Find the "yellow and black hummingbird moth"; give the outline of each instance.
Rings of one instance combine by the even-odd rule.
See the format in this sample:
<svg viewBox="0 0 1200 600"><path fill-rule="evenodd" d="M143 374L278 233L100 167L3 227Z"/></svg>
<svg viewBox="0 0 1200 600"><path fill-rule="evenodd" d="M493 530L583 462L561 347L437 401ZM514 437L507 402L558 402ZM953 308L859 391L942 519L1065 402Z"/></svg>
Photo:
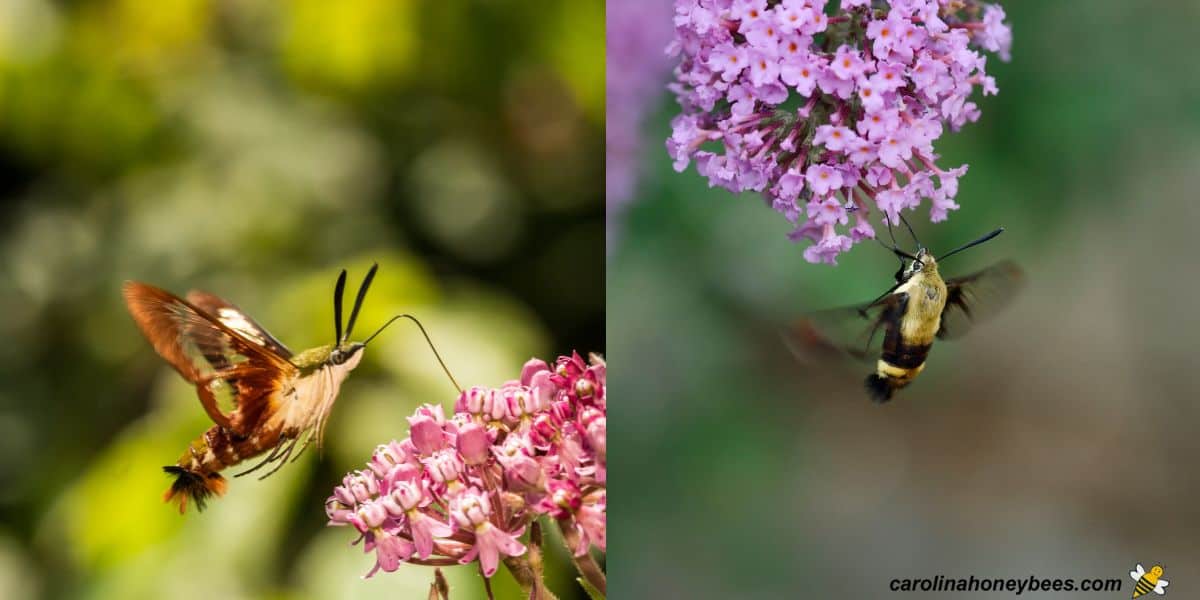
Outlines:
<svg viewBox="0 0 1200 600"><path fill-rule="evenodd" d="M896 391L906 386L923 371L934 339L954 339L966 333L972 323L1002 307L1019 289L1022 276L1020 269L1010 261L1004 261L968 276L945 279L940 275L938 259L919 243L916 254L907 253L896 246L893 238L893 245L887 248L900 258L901 265L895 276L895 284L875 301L862 305L816 312L799 319L784 333L785 341L798 357L805 357L811 348L836 349L864 361L875 361L875 370L866 377L864 384L871 399L880 403L889 401ZM1002 227L943 255L940 260L990 240L1002 233Z"/></svg>
<svg viewBox="0 0 1200 600"><path fill-rule="evenodd" d="M157 353L194 385L203 408L215 424L191 443L176 463L163 469L175 478L163 500L177 501L182 514L189 499L202 511L208 498L225 493L226 483L219 471L269 452L257 465L234 476L245 475L275 462L275 466L261 478L265 478L287 463L299 446L300 454L313 442L320 448L326 423L343 381L361 361L366 344L395 320L409 315L397 315L362 343L348 341L363 301L377 269L373 264L361 284L344 330L342 326L342 305L347 271L341 270L334 292L335 342L294 354L239 308L212 294L194 290L183 299L159 288L140 282L126 282L122 291L130 314ZM224 413L219 402L232 400L233 409Z"/></svg>

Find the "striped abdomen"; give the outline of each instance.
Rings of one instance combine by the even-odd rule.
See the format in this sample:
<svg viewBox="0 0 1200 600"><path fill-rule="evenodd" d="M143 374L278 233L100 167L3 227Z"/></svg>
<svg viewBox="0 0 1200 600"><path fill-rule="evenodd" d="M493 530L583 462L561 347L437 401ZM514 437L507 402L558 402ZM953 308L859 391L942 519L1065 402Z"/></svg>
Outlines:
<svg viewBox="0 0 1200 600"><path fill-rule="evenodd" d="M1136 598L1142 595L1147 594L1154 590L1156 586L1156 583L1150 581L1147 575L1143 575L1136 583L1132 597Z"/></svg>
<svg viewBox="0 0 1200 600"><path fill-rule="evenodd" d="M175 476L175 480L164 495L164 501L178 501L181 513L185 511L187 500L192 499L198 510L203 510L207 499L214 495L223 495L227 482L218 472L277 446L280 440L280 430L256 431L250 436L244 438L221 426L215 425L191 443L175 465L163 467L164 471Z"/></svg>
<svg viewBox="0 0 1200 600"><path fill-rule="evenodd" d="M876 365L876 371L867 377L865 385L874 402L885 402L890 400L895 391L908 385L922 370L940 324L941 313L945 306L946 287L934 269L931 274L917 274L896 290L900 300L892 303L889 313L881 316L886 322L887 329L884 338L881 356Z"/></svg>
<svg viewBox="0 0 1200 600"><path fill-rule="evenodd" d="M912 345L901 343L890 351L886 348L877 363L875 372L867 377L866 386L873 400L883 402L890 400L895 391L908 385L923 369L932 344Z"/></svg>

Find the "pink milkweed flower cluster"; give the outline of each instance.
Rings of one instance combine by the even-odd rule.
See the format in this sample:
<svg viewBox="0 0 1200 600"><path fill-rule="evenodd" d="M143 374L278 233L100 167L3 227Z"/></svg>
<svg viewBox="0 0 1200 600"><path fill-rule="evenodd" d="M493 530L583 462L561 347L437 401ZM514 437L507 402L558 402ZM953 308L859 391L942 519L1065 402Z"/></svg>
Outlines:
<svg viewBox="0 0 1200 600"><path fill-rule="evenodd" d="M519 378L496 388L473 387L461 393L449 418L440 405L424 405L409 418L409 437L378 446L365 469L347 474L325 503L330 525L352 526L361 533L365 552L375 552L377 562L366 577L380 570L392 572L403 562L428 565L466 564L478 560L485 576L491 577L504 556L521 556L528 549L519 539L529 524L541 515L549 515L574 534L563 538L579 540L572 550L579 557L593 545L606 550L606 364L595 354L585 361L577 354L559 357L553 368L537 358L526 362Z"/></svg>
<svg viewBox="0 0 1200 600"><path fill-rule="evenodd" d="M998 91L978 47L1008 59L1012 36L1001 6L969 0L842 0L836 7L823 0L676 0L676 38L667 51L681 58L672 87L683 110L672 122L673 131L666 145L680 172L692 161L711 184L734 192L757 191L795 226L789 237L813 242L803 253L808 262L836 264L836 257L858 241L876 236L868 217L872 205L897 224L901 210L917 208L925 198L930 199L930 221L941 221L955 208L959 180L968 167L942 168L932 145L948 127L954 131L980 117L980 108L970 99L977 86L987 95Z"/></svg>

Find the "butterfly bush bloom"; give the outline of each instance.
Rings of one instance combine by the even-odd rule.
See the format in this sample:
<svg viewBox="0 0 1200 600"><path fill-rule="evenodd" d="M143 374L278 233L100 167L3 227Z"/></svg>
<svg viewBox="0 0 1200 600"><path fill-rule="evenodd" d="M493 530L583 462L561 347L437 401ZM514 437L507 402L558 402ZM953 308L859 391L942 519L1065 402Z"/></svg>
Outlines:
<svg viewBox="0 0 1200 600"><path fill-rule="evenodd" d="M994 80L985 73L986 58L974 48L983 48L1008 61L1012 35L1001 6L968 0L757 0L676 0L676 35L667 52L680 58L672 87L682 108L666 144L679 172L693 162L710 184L736 192L755 191L795 226L789 238L811 242L803 254L808 261L835 264L837 255L876 233L866 217L874 207L895 224L903 210L916 209L928 197L931 222L943 221L954 208L959 180L967 165L947 169L940 166L933 145L947 127L954 131L980 117L979 107L970 99L978 86L985 95L998 93Z"/></svg>
<svg viewBox="0 0 1200 600"><path fill-rule="evenodd" d="M606 7L606 199L607 230L610 237L617 234L621 217L629 201L633 199L638 172L643 160L643 121L646 114L663 95L663 86L671 76L671 60L661 51L671 40L673 29L671 24L672 0L607 0Z"/></svg>
<svg viewBox="0 0 1200 600"><path fill-rule="evenodd" d="M378 446L364 469L347 474L325 503L330 525L354 527L361 535L365 552L375 552L376 564L365 576L394 571L402 564L445 565L478 561L484 576L491 577L504 557L520 557L529 550L520 538L532 521L545 514L564 528L564 539L576 541L570 549L577 557L586 556L591 546L606 549L606 364L597 354L586 360L574 354L558 358L553 366L535 358L525 364L518 378L497 388L471 387L460 394L449 417L439 405L423 405L408 419L409 437Z"/></svg>

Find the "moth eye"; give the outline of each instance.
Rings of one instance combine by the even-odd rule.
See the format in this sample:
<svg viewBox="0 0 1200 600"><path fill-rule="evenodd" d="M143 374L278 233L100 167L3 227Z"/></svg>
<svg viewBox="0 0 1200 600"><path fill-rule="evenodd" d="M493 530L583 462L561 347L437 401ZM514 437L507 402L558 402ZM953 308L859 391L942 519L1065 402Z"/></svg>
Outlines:
<svg viewBox="0 0 1200 600"><path fill-rule="evenodd" d="M334 350L331 354L331 360L335 365L339 365L344 362L345 358L341 350Z"/></svg>

